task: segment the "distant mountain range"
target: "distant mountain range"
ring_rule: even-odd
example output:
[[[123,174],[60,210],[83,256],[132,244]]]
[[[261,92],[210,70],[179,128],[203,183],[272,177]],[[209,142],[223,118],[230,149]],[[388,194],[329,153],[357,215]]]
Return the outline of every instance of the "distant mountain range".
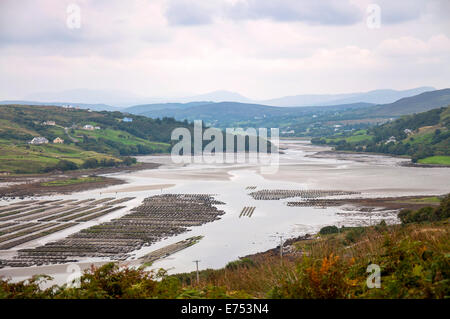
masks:
[[[435,108],[450,105],[450,89],[444,89],[423,93],[410,97],[400,99],[392,103],[385,104],[359,103],[353,103],[321,106],[279,107],[259,104],[230,102],[221,102],[217,103],[205,102],[177,103],[140,105],[124,109],[121,111],[139,115],[143,115],[154,118],[173,117],[179,120],[189,120],[200,119],[213,123],[226,121],[227,123],[232,122],[247,121],[255,119],[274,117],[285,117],[289,116],[294,117],[317,112],[334,111],[344,112],[347,117],[358,117],[362,118],[375,117],[386,117],[403,115],[426,111]]]
[[[218,90],[220,91],[209,92],[209,93],[192,96],[183,98],[175,99],[175,102],[186,103],[194,101],[200,101],[221,102],[227,101],[230,102],[253,103],[258,103],[258,101],[252,100],[238,93],[224,90]]]
[[[396,116],[424,112],[436,108],[450,106],[450,89],[443,89],[429,92],[425,92],[414,96],[403,98],[392,103],[377,106],[370,108],[369,114],[372,116]]]
[[[394,102],[402,98],[416,95],[424,92],[436,90],[432,87],[421,87],[407,90],[376,90],[365,92],[357,92],[342,94],[308,94],[289,96],[266,100],[256,100],[248,98],[238,93],[229,91],[221,90],[198,95],[168,98],[162,97],[146,97],[137,95],[129,92],[117,90],[104,90],[76,89],[57,92],[40,92],[27,95],[22,101],[7,101],[10,102],[24,102],[36,105],[50,104],[54,105],[63,104],[79,104],[79,106],[89,105],[96,106],[95,110],[101,110],[97,107],[102,107],[106,110],[115,110],[135,105],[187,103],[202,101],[211,102],[234,102],[286,107],[307,106],[314,106],[337,105],[359,103],[385,104]]]
[[[64,106],[69,105],[74,107],[78,107],[82,109],[90,109],[94,111],[119,111],[122,109],[110,105],[102,104],[79,103],[73,102],[41,102],[21,100],[6,100],[4,101],[0,101],[0,105],[13,105],[11,104],[20,105],[29,105],[44,106],[48,105],[57,106]]]
[[[196,103],[188,103],[184,104],[180,103],[140,105],[124,109],[123,112],[155,118],[172,117],[178,120],[187,120],[191,121],[200,119],[210,124],[221,126],[237,122],[259,120],[266,118],[293,117],[298,117],[315,112],[334,111],[343,111],[351,109],[355,110],[372,106],[374,104],[366,103],[357,103],[341,105],[326,106],[316,107],[318,106],[302,107],[279,107],[256,104],[232,102],[220,102],[216,103],[206,102],[200,102]]]
[[[109,107],[115,106],[114,107],[118,108],[135,104],[144,103],[146,99],[133,93],[117,90],[95,90],[82,88],[80,89],[76,89],[54,92],[40,92],[29,94],[23,98],[28,101],[51,102],[58,102],[68,104],[67,102],[71,102],[73,104],[85,104],[106,105]]]
[[[223,101],[246,102],[250,102],[251,100],[237,93],[223,90],[211,92],[204,94],[181,97],[143,97],[130,92],[115,90],[102,90],[80,89],[75,89],[56,92],[41,92],[30,94],[25,97],[25,101],[39,101],[39,103],[52,103],[56,101],[61,103],[69,101],[75,104],[100,104],[118,108],[128,107],[133,105],[146,104],[186,103],[198,101],[219,102]]]
[[[157,112],[159,115],[159,112],[164,112],[164,110],[171,111],[169,110],[174,110],[187,109],[191,107],[208,104],[211,104],[211,102],[191,102],[187,103],[164,103],[148,104],[138,105],[122,109],[123,111],[128,113],[135,114],[142,114],[140,115],[150,114],[153,112]]]
[[[205,125],[219,128],[234,127],[279,127],[282,134],[295,134],[295,136],[322,136],[340,130],[344,131],[367,128],[374,124],[386,122],[399,116],[423,112],[433,109],[450,105],[450,88],[422,93],[401,99],[391,103],[378,104],[363,102],[332,105],[314,106],[280,107],[254,103],[197,101],[185,103],[160,103],[135,105],[125,108],[117,108],[109,105],[101,104],[67,103],[51,103],[23,101],[14,101],[0,102],[0,104],[51,105],[61,106],[65,104],[96,110],[118,111],[131,117],[138,115],[154,118],[174,118],[179,121],[203,120]],[[352,97],[346,97],[350,101]]]
[[[335,94],[319,95],[315,94],[311,95],[301,95],[291,96],[274,99],[263,101],[261,103],[266,105],[281,106],[285,107],[290,106],[309,106],[313,105],[317,106],[330,105],[348,104],[361,102],[377,104],[382,104],[391,103],[402,98],[413,96],[424,92],[436,90],[432,87],[421,87],[412,89],[399,91],[387,89],[381,90],[376,90],[358,93],[340,94]]]
[[[369,101],[391,100],[395,97],[412,94],[427,89],[424,87],[405,91],[380,90],[363,93],[355,93],[351,96],[347,95],[308,96],[304,101],[314,99],[316,103],[324,103],[325,97],[329,101],[348,101],[352,103],[345,103],[333,105],[315,105],[291,107],[281,107],[262,104],[258,103],[225,101],[216,102],[205,100],[194,101],[185,103],[165,103],[143,104],[136,105],[125,108],[120,108],[105,104],[19,101],[4,101],[0,104],[53,105],[61,106],[67,104],[75,105],[81,108],[89,108],[96,111],[102,110],[117,111],[154,118],[173,117],[178,120],[194,120],[199,119],[204,120],[207,124],[222,127],[229,125],[252,125],[256,123],[267,125],[278,125],[282,127],[281,123],[287,127],[292,120],[307,116],[312,117],[311,121],[322,121],[326,118],[330,120],[380,118],[386,118],[426,111],[435,108],[450,105],[450,89],[435,90],[401,98],[389,103],[352,102],[359,99],[365,99]],[[221,98],[237,96],[221,91]],[[213,95],[203,95],[195,97],[199,99],[204,98],[211,99]]]

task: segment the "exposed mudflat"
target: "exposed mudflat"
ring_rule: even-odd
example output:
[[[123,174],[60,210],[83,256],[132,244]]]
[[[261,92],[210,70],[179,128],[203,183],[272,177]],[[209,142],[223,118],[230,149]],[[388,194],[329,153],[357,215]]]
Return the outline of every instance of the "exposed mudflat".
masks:
[[[122,167],[104,168],[70,171],[58,174],[49,174],[29,175],[11,176],[5,175],[0,177],[0,198],[4,197],[8,198],[15,197],[41,196],[55,194],[67,194],[106,187],[125,183],[123,180],[110,177],[104,177],[98,181],[60,186],[43,186],[42,183],[86,176],[93,175],[109,174],[117,172],[132,172],[140,170],[145,170],[157,168],[160,164],[152,163],[140,163],[140,164],[128,167]]]

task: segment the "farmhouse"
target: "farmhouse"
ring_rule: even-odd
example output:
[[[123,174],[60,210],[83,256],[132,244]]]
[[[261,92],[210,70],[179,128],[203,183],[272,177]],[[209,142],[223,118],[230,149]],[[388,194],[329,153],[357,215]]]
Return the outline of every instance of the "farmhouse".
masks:
[[[385,142],[385,144],[392,143],[390,142],[396,143],[396,138],[393,136],[392,136]]]
[[[44,137],[35,137],[28,143],[31,144],[37,145],[40,144],[47,144],[49,141]]]
[[[59,137],[58,137],[54,139],[53,142],[55,144],[63,144],[64,142],[64,140]]]
[[[54,126],[56,125],[55,121],[46,121],[41,124],[43,125],[50,126]]]
[[[92,125],[86,124],[88,125],[84,125],[83,129],[88,130],[94,130],[94,127]]]
[[[411,135],[413,133],[411,129],[404,129],[404,133],[407,135]]]

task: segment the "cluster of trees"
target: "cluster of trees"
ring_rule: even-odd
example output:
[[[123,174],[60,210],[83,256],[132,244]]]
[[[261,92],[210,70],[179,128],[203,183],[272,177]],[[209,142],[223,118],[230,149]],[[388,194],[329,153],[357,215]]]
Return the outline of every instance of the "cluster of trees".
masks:
[[[89,136],[84,135],[83,138],[77,145],[86,150],[94,151],[100,153],[105,153],[117,156],[145,155],[157,153],[161,153],[169,150],[162,147],[158,148],[152,148],[151,146],[143,144],[130,145],[104,138],[101,137],[97,139],[88,137]]]
[[[386,140],[392,136],[396,137],[398,141],[404,139],[408,136],[404,131],[405,129],[409,129],[413,131],[421,127],[427,126],[431,126],[439,124],[441,113],[447,108],[438,108],[429,111],[412,115],[405,116],[392,122],[387,123],[380,126],[376,126],[368,130],[368,134],[373,135],[376,143]]]
[[[367,133],[373,139],[356,142],[347,142],[344,136],[336,141],[327,142],[325,138],[319,137],[311,139],[311,142],[317,144],[330,144],[334,145],[336,150],[356,151],[363,152],[361,151],[399,155],[406,155],[411,156],[413,162],[417,162],[420,159],[436,155],[450,155],[450,122],[449,118],[442,120],[441,115],[448,108],[440,108],[417,114],[406,116],[394,121],[368,129]],[[415,141],[414,136],[411,137],[404,142],[408,136],[405,130],[410,130],[413,132],[422,127],[427,126],[431,126],[439,124],[445,129],[436,129],[430,139],[426,139],[419,141]],[[385,143],[391,136],[395,137],[397,142]]]
[[[85,169],[89,169],[101,167],[116,167],[125,165],[126,166],[130,166],[137,163],[137,159],[132,157],[126,156],[128,157],[123,157],[121,161],[119,161],[112,159],[106,159],[104,158],[100,160],[93,158],[86,159],[81,165],[77,165],[77,164],[71,161],[65,160],[61,160],[55,165],[46,167],[43,171],[45,172],[58,171],[67,171],[74,170],[82,168]]]
[[[430,207],[424,207],[417,210],[412,210],[406,209],[401,211],[398,215],[403,224],[422,222],[431,222],[438,221],[446,219],[450,217],[450,194],[448,194],[441,202],[438,208]]]
[[[0,138],[3,139],[7,140],[11,139],[20,140],[30,140],[34,137],[32,135],[18,131],[14,130],[5,129],[1,130],[0,131]]]
[[[112,112],[102,111],[104,112],[98,112],[104,116],[94,118],[95,122],[103,127],[107,127],[111,129],[125,131],[137,137],[158,142],[171,143],[171,132],[178,127],[185,127],[189,128],[192,126],[186,121],[178,121],[173,118],[169,118],[165,117],[161,119],[154,119],[142,116],[126,115],[134,120],[131,122],[125,122],[118,120],[126,116],[119,112]]]
[[[336,143],[335,148],[337,150],[342,150],[362,152],[361,151],[397,155],[406,155],[411,156],[413,162],[416,162],[420,159],[436,155],[450,155],[450,130],[443,133],[437,130],[433,137],[432,141],[429,143],[413,143],[414,139],[410,142],[404,143],[401,141],[395,143],[391,142],[386,144],[385,142],[366,141],[351,143],[342,140]],[[319,144],[326,144],[325,140],[321,139],[318,141],[311,141]]]
[[[118,142],[112,140],[108,140],[103,138],[98,138],[97,142],[108,146],[113,152],[115,151],[118,155],[122,156],[135,155],[144,155],[158,153],[162,153],[166,149],[160,148],[152,148],[151,146],[143,144],[128,145]]]

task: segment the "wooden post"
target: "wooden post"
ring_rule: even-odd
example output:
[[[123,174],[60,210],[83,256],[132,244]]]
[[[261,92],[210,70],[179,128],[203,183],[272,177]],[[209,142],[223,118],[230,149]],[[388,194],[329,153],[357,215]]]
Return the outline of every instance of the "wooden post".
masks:
[[[198,263],[201,261],[199,260],[194,260],[193,262],[197,263],[196,264],[196,271],[197,285],[199,285],[199,272]]]

